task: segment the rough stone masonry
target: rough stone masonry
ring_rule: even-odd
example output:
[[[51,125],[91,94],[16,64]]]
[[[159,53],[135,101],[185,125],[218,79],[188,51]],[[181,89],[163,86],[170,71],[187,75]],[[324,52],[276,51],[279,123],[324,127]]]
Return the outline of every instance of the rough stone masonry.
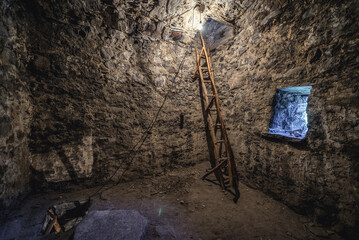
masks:
[[[0,5],[0,198],[2,207],[8,207],[31,188],[30,181],[38,183],[36,187],[52,183],[90,181],[95,183],[104,181],[123,162],[128,166],[129,152],[150,125],[166,94],[170,93],[154,127],[130,166],[125,178],[132,179],[145,175],[160,174],[179,165],[186,166],[208,159],[197,85],[190,78],[194,64],[193,46],[196,42],[192,24],[199,19],[198,11],[192,11],[193,1],[165,0],[132,1],[114,0],[73,0],[69,1],[41,0],[3,0]],[[218,42],[218,36],[208,33],[205,37],[212,42],[213,65],[230,138],[236,159],[241,181],[278,199],[300,212],[311,215],[319,222],[345,234],[356,232],[359,221],[359,134],[358,115],[359,97],[358,86],[359,48],[358,27],[359,1],[335,1],[313,0],[292,1],[278,0],[231,1],[207,0],[202,1],[205,7],[201,15],[203,22],[210,18],[230,26],[231,31],[224,41]],[[298,141],[269,135],[268,130],[276,89],[294,86],[313,86],[308,99],[308,132],[306,138]],[[175,79],[181,60],[185,59],[183,67]],[[213,29],[219,35],[224,31]]]

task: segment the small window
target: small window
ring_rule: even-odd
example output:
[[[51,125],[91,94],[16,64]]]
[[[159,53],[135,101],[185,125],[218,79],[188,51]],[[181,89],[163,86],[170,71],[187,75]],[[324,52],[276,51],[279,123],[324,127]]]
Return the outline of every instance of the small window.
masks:
[[[273,114],[269,126],[269,134],[275,134],[293,138],[302,139],[305,137],[308,130],[307,123],[308,123],[306,110],[308,97],[312,88],[311,86],[302,86],[298,87],[290,87],[277,89],[275,97],[273,107],[274,105]]]

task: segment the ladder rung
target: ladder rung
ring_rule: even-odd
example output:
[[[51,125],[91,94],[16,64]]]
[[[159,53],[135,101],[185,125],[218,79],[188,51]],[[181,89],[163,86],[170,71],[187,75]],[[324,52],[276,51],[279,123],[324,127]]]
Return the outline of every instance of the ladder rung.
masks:
[[[217,140],[215,143],[215,144],[220,143],[224,143],[224,140]]]
[[[228,160],[228,158],[227,157],[223,157],[218,159],[221,161]]]
[[[215,108],[211,108],[207,107],[206,109],[206,113],[208,111],[217,111],[217,109]]]
[[[211,97],[215,97],[215,95],[213,94],[208,94],[204,96]]]
[[[211,83],[211,81],[209,80],[204,80],[204,83]]]
[[[215,100],[214,96],[209,102],[209,104],[207,106],[205,111],[208,112],[209,111],[213,111],[211,107],[212,107]]]

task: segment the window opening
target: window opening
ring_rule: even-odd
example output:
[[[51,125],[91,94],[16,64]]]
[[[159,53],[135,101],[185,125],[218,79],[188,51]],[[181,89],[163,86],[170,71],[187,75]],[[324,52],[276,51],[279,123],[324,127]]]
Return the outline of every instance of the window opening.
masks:
[[[273,107],[274,105],[273,114],[269,126],[269,134],[275,134],[298,139],[304,139],[308,130],[308,126],[307,105],[308,97],[312,88],[311,86],[299,86],[295,87],[280,88],[276,90]]]

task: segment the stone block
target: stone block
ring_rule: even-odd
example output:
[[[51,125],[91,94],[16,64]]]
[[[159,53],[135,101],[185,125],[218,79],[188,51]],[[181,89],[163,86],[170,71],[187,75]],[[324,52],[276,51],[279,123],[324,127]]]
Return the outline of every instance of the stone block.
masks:
[[[90,239],[95,240],[110,240],[114,239],[119,240],[139,240],[143,238],[145,234],[148,224],[148,220],[144,217],[137,211],[133,210],[104,210],[100,211],[91,211],[85,218],[77,227],[75,231],[74,240],[86,240]]]

